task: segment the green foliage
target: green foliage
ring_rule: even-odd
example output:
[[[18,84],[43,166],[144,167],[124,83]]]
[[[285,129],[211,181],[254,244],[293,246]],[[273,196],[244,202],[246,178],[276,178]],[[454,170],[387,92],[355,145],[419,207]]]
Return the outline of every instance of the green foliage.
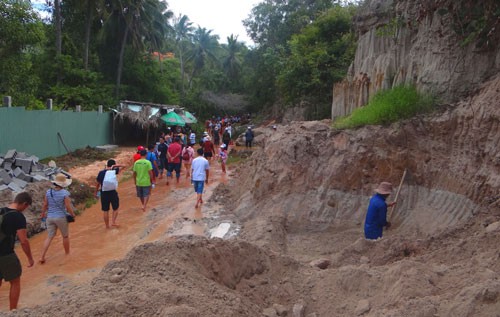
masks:
[[[36,109],[40,107],[40,103],[35,98],[40,82],[40,78],[33,73],[33,69],[32,56],[36,55],[39,47],[38,44],[44,41],[43,27],[40,20],[27,3],[18,1],[10,1],[0,0],[0,95],[8,95],[12,96],[14,105],[27,107],[29,109]]]
[[[343,79],[354,56],[355,48],[355,37],[351,29],[351,22],[354,12],[354,7],[348,7],[336,6],[323,14],[315,21],[303,29],[301,33],[293,36],[290,42],[291,53],[280,72],[277,81],[280,92],[287,102],[292,104],[307,99],[314,107],[310,109],[310,117],[317,119],[328,117],[330,112],[333,84]]]
[[[382,91],[376,94],[366,106],[354,110],[351,115],[336,119],[333,126],[340,129],[349,128],[354,128],[366,125],[390,124],[399,120],[409,118],[417,114],[427,112],[432,110],[434,105],[434,99],[428,95],[424,95],[418,92],[415,87],[405,86],[399,86],[390,90]]]

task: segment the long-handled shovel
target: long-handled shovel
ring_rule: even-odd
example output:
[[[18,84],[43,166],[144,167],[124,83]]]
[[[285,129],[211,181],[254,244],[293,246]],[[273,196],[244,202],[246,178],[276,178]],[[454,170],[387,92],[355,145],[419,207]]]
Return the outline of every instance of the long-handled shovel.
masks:
[[[396,203],[398,199],[400,191],[405,179],[407,173],[407,169],[405,168],[404,172],[402,177],[397,191],[396,194],[394,202]],[[389,214],[387,218],[389,222],[395,209],[396,205],[395,203],[391,208],[389,212]]]

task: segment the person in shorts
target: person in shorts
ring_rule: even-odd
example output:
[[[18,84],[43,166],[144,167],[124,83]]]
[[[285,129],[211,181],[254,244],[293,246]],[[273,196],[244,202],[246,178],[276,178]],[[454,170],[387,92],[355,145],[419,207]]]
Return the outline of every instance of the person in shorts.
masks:
[[[66,255],[70,253],[69,227],[66,216],[69,214],[75,218],[74,208],[71,202],[70,193],[66,188],[72,183],[72,179],[68,178],[64,174],[59,173],[52,182],[54,187],[46,191],[42,208],[41,217],[46,218],[48,235],[44,243],[41,257],[39,261],[40,264],[44,264],[46,261],[45,257],[49,247],[58,230],[61,231],[63,247]]]
[[[106,168],[100,171],[96,179],[97,183],[96,188],[96,197],[100,196],[101,200],[101,209],[103,212],[103,219],[105,224],[106,230],[110,228],[109,220],[109,216],[110,204],[113,210],[111,221],[111,227],[118,227],[118,224],[116,222],[118,214],[119,202],[119,198],[117,190],[117,186],[118,184],[116,176],[119,172],[119,168],[124,166],[120,165],[117,165],[115,160],[111,159],[107,161]],[[111,173],[115,173],[115,175],[112,175],[112,182],[106,178],[106,182],[103,187],[103,183],[105,180],[105,176],[108,171]]]
[[[134,163],[133,170],[133,177],[137,195],[141,202],[143,212],[145,212],[151,191],[152,180],[154,179],[152,163],[145,158],[148,152],[147,150],[141,150],[140,154],[141,158]]]
[[[209,163],[207,159],[203,157],[204,152],[202,148],[197,149],[197,156],[192,162],[192,174],[191,172],[192,177],[192,181],[195,191],[197,195],[197,200],[195,208],[198,208],[203,202],[202,196],[204,188],[204,184],[208,184],[209,172]]]
[[[169,180],[173,175],[174,170],[176,174],[176,181],[177,185],[179,182],[181,171],[181,161],[182,147],[180,143],[180,137],[176,136],[173,143],[169,147],[167,153],[168,166],[167,169],[167,180],[166,185],[169,185]]]
[[[26,219],[22,212],[32,204],[32,197],[26,192],[20,192],[7,207],[0,209],[0,214],[4,215],[0,230],[5,236],[0,242],[0,287],[3,280],[10,283],[10,290],[9,294],[10,310],[17,309],[21,288],[21,284],[22,266],[14,250],[16,235],[20,242],[23,251],[28,259],[28,267],[32,267],[34,263],[27,234],[27,226]]]

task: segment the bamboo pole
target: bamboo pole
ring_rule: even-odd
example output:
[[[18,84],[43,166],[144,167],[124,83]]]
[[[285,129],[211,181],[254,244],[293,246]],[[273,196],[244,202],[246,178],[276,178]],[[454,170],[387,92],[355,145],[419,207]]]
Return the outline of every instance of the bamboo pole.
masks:
[[[403,185],[407,173],[407,169],[405,168],[404,172],[402,177],[397,191],[396,194],[394,202],[396,203],[398,199],[402,185]],[[388,218],[388,220],[389,222],[395,209],[396,204],[395,204],[391,207],[390,212]]]

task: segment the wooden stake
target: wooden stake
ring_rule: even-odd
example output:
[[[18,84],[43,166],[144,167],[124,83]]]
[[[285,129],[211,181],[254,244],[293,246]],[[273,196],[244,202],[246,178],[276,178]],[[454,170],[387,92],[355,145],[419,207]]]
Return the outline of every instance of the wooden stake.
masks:
[[[405,168],[404,172],[402,177],[397,191],[396,194],[394,202],[397,202],[402,185],[403,184],[407,173],[407,169]],[[388,220],[389,222],[395,209],[396,204],[395,204],[391,207],[390,212],[388,218]]]

